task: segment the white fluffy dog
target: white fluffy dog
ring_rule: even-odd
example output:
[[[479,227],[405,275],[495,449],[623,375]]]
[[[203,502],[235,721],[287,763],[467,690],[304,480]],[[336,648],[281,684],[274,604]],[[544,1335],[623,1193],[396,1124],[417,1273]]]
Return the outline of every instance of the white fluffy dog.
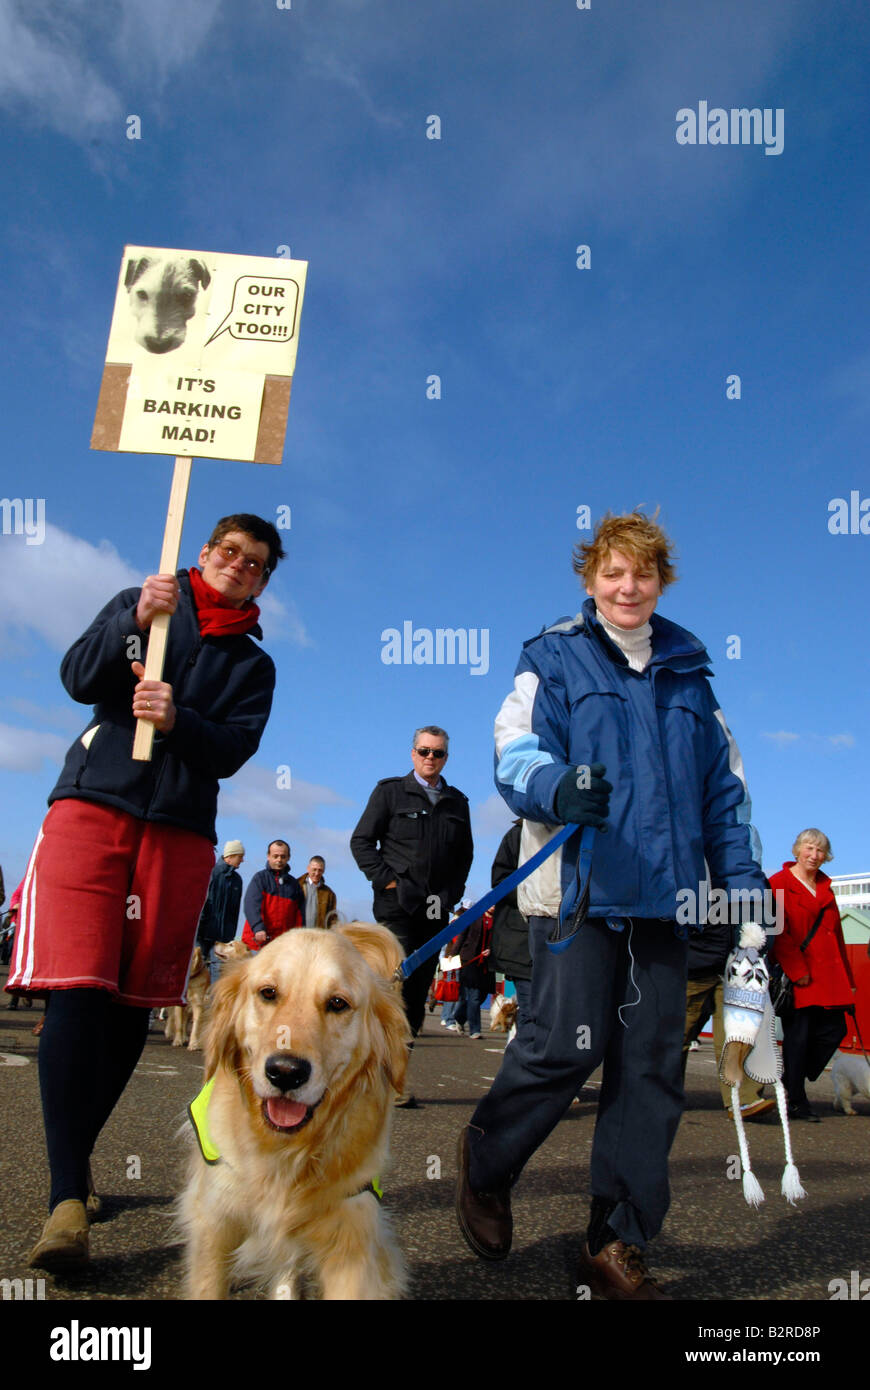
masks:
[[[864,1056],[856,1053],[852,1054],[838,1051],[832,1069],[831,1077],[835,1092],[833,1106],[835,1110],[840,1109],[847,1115],[857,1114],[850,1101],[855,1093],[860,1093],[870,1101],[870,1066]]]

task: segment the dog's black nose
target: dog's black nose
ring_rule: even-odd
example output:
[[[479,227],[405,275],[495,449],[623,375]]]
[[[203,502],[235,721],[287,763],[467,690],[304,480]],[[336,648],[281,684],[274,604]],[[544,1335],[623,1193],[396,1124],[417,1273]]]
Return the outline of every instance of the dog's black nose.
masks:
[[[295,1090],[306,1084],[311,1074],[311,1064],[305,1059],[283,1052],[270,1055],[265,1064],[264,1069],[268,1081],[283,1092]]]

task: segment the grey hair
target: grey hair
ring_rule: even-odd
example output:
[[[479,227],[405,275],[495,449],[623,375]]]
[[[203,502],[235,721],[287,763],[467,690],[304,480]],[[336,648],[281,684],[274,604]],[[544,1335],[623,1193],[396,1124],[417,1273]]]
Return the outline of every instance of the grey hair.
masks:
[[[797,856],[799,847],[805,842],[812,842],[824,848],[825,852],[825,863],[830,861],[834,858],[829,838],[817,828],[807,828],[799,833],[792,848],[793,855]]]
[[[449,748],[449,737],[446,731],[438,726],[424,726],[415,730],[413,740],[412,747],[416,749],[419,735],[424,734],[428,734],[444,738],[445,749]]]

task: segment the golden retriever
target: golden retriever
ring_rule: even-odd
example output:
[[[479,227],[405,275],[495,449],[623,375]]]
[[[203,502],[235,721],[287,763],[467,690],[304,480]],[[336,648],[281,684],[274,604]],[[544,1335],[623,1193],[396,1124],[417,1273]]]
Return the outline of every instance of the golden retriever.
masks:
[[[409,1034],[400,992],[389,982],[403,955],[397,939],[384,927],[352,922],[326,931],[297,927],[274,940],[249,959],[226,969],[214,989],[206,1037],[206,1079],[215,1079],[206,1114],[211,1162],[197,1149],[192,1153],[188,1185],[180,1200],[179,1218],[187,1240],[187,1297],[194,1299],[224,1299],[233,1278],[268,1285],[271,1298],[396,1299],[404,1293],[404,1269],[371,1185],[385,1165],[394,1092],[401,1094],[407,1062]]]
[[[189,1050],[199,1050],[202,1045],[200,1036],[210,976],[208,967],[204,960],[201,948],[197,945],[193,951],[186,991],[187,1003],[183,1006],[173,1006],[168,1009],[164,1034],[176,1048],[184,1046],[188,1021],[191,1025],[188,1046]]]
[[[224,963],[234,962],[248,958],[252,953],[240,937],[228,942],[216,942],[213,948],[213,953]]]

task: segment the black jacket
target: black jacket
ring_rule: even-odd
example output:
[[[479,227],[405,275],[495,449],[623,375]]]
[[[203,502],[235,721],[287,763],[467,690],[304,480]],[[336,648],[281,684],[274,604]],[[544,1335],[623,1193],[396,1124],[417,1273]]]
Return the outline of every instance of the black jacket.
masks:
[[[86,732],[96,730],[87,749],[79,738],[69,749],[63,770],[48,802],[71,797],[111,805],[144,820],[175,824],[204,835],[214,843],[218,779],[232,777],[256,751],[270,712],[276,672],[271,658],[247,635],[201,637],[186,570],[178,573],[181,590],[178,607],[171,620],[163,680],[171,684],[177,712],[175,726],[168,735],[156,734],[151,762],[134,761],[131,755],[135,723],[131,707],[136,678],[130,669],[138,638],[143,654],[148,640],[136,624],[135,611],[141,589],[125,589],[109,602],[62,660],[60,677],[73,700],[96,705]]]
[[[442,794],[433,806],[412,772],[405,776],[385,779],[378,783],[350,840],[351,851],[359,867],[374,886],[375,914],[379,921],[395,914],[396,905],[401,913],[410,914],[423,906],[430,895],[439,896],[444,921],[451,907],[461,898],[474,853],[468,802],[464,794],[442,781]],[[396,878],[397,889],[385,892],[385,885]]]
[[[511,979],[530,980],[532,972],[531,958],[528,941],[528,923],[517,907],[517,890],[515,889],[494,906],[492,945],[492,955],[495,968]],[[510,828],[501,842],[492,865],[491,884],[494,888],[517,869],[519,857],[522,823],[518,822]]]
[[[242,878],[236,869],[220,857],[211,873],[207,897],[200,916],[196,938],[202,943],[229,942],[235,938],[242,896]]]
[[[462,965],[460,971],[460,984],[481,990],[484,997],[495,989],[495,968],[493,964],[491,951],[492,931],[490,922],[482,916],[470,924],[461,935],[454,949],[458,952]],[[486,957],[482,956],[483,951],[489,947],[490,955]]]

